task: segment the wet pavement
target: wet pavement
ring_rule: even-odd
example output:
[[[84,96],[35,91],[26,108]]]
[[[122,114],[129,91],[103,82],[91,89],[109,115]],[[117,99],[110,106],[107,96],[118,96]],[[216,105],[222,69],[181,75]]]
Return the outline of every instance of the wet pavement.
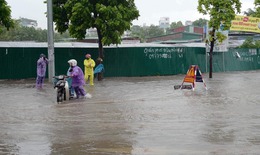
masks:
[[[202,83],[197,83],[195,90],[174,90],[173,86],[182,82],[185,75],[149,77],[113,78],[106,78],[102,81],[95,81],[95,87],[86,86],[87,91],[94,96],[90,99],[82,99],[66,101],[61,104],[57,104],[54,90],[51,84],[46,83],[43,90],[39,91],[35,89],[33,80],[6,81],[0,81],[0,154],[39,155],[256,155],[260,154],[260,71],[249,71],[247,72],[213,73],[213,79],[208,79],[208,75],[203,75],[209,90],[205,90]]]

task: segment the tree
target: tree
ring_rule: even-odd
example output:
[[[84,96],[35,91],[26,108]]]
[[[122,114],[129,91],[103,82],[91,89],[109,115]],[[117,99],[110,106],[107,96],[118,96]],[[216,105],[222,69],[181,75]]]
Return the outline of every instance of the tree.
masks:
[[[143,27],[136,25],[135,25],[131,27],[130,31],[130,33],[131,31],[130,36],[135,37],[136,37],[140,38],[140,42],[145,42],[146,36],[148,32],[147,31],[148,27],[145,26]]]
[[[55,28],[58,32],[63,33],[68,29],[71,36],[78,39],[82,39],[85,38],[86,30],[90,28],[96,28],[98,37],[99,51],[99,57],[103,58],[103,45],[117,44],[121,43],[121,36],[123,35],[124,31],[129,30],[132,24],[131,22],[139,16],[139,12],[135,5],[134,0],[80,0],[53,0],[53,20],[55,24],[56,28]]]
[[[9,31],[8,32],[6,28],[1,29],[3,30],[0,36],[0,41],[31,41],[42,42],[46,42],[47,40],[47,30],[36,29],[32,27],[26,27],[15,24],[14,27],[9,29]]]
[[[250,8],[246,9],[248,10],[246,11],[242,12],[245,14],[243,15],[249,16],[256,17],[260,18],[260,0],[255,0],[254,2],[255,8],[254,9]]]
[[[182,22],[180,21],[176,22],[172,22],[170,26],[171,29],[177,28],[183,26]]]
[[[184,26],[181,21],[177,21],[179,22],[173,22],[171,23],[169,28],[166,28],[166,35],[171,34],[173,33],[173,29]]]
[[[254,16],[255,17],[256,17],[260,18],[260,0],[255,0],[254,2],[256,10]]]
[[[254,40],[253,37],[248,37],[243,43],[240,47],[239,45],[239,48],[260,48],[260,40]]]
[[[235,18],[236,12],[240,14],[241,4],[240,0],[198,0],[198,5],[197,9],[199,13],[201,13],[205,15],[209,14],[210,18],[209,23],[209,27],[213,29],[209,33],[209,38],[208,42],[210,47],[210,51],[209,55],[210,55],[209,61],[210,65],[209,70],[209,78],[212,78],[213,60],[213,50],[215,42],[217,41],[221,42],[226,39],[226,37],[218,31],[221,25],[223,26],[223,30],[228,30],[231,26],[231,21]]]
[[[28,27],[22,26],[20,25],[18,20],[14,20],[14,22],[13,27],[8,30],[4,26],[0,26],[0,29],[2,29],[2,32],[0,32],[0,41],[29,41],[42,42],[46,42],[47,40],[47,31],[45,28],[44,30],[40,29],[36,29],[33,27]],[[60,41],[68,39],[71,39],[67,31],[66,32],[62,34],[56,33],[54,35],[54,40],[56,41]]]
[[[146,33],[146,38],[154,37],[164,35],[164,29],[159,27],[160,26],[150,25],[152,26],[148,27],[146,32],[147,34]]]
[[[244,11],[244,15],[249,16],[254,16],[252,17],[256,16],[256,11],[252,10],[254,9],[249,8],[249,9],[246,10],[248,11]]]
[[[207,24],[208,20],[200,18],[199,19],[194,21],[192,25],[194,26],[201,27],[205,26]]]
[[[54,33],[54,41],[57,42],[61,42],[62,40],[62,42],[66,41],[70,41],[75,40],[75,38],[71,38],[69,32],[67,31],[61,34],[59,33]]]
[[[8,6],[6,1],[4,0],[0,0],[0,26],[6,27],[8,31],[9,29],[9,28],[13,27],[14,22],[13,21],[11,18],[11,11],[10,6]],[[0,31],[1,33],[1,29],[0,27]]]
[[[130,32],[131,30],[131,36],[133,37],[137,37],[141,39],[141,42],[145,42],[146,40],[146,38],[154,37],[159,36],[161,36],[165,34],[164,31],[164,29],[159,27],[159,26],[152,25],[148,27],[149,26],[143,26],[143,27],[135,25],[133,27],[132,25]]]

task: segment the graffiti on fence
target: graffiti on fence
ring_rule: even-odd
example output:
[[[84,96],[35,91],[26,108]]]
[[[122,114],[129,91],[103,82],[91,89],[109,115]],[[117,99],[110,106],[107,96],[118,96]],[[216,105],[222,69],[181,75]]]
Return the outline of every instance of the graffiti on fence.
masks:
[[[179,58],[183,58],[183,52],[184,54],[183,48],[145,48],[144,51],[145,56],[149,58],[150,59],[171,59],[172,57],[172,53],[177,53],[177,54]]]
[[[255,49],[249,49],[249,51],[247,52],[233,52],[233,56],[237,58],[238,58],[239,61],[246,62],[254,62],[254,57],[252,57],[257,55],[257,50]]]

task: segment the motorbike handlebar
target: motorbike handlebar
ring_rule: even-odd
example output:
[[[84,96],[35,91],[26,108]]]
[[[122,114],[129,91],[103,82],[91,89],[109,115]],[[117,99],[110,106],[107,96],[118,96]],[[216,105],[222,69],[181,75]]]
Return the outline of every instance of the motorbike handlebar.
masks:
[[[72,76],[63,75],[59,75],[57,76],[53,76],[53,78],[58,79],[63,79],[71,77]]]

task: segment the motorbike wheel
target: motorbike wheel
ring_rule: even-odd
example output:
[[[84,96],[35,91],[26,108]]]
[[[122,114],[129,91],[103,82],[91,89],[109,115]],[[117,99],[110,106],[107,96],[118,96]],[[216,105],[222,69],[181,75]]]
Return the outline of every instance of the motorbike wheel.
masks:
[[[69,100],[70,98],[70,89],[69,88],[68,81],[65,82],[64,93],[64,100]]]
[[[65,87],[63,93],[64,100],[66,100],[67,96],[66,95]]]
[[[57,101],[58,103],[62,102],[63,97],[62,99],[62,93],[61,92],[57,92]]]

